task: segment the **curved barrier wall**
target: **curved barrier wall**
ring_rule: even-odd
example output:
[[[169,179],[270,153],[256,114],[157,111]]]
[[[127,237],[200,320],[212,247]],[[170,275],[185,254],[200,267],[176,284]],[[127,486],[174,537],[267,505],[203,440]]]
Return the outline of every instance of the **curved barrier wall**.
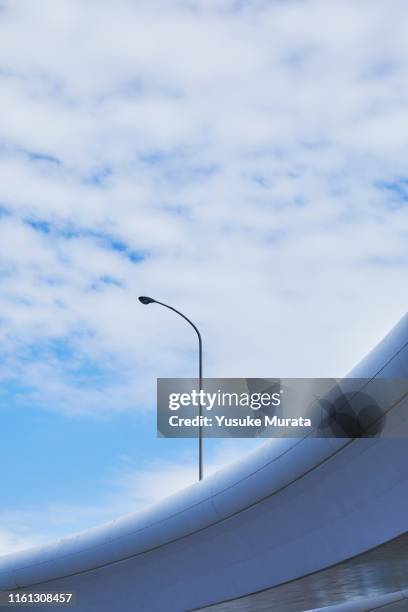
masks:
[[[246,595],[315,572],[379,545],[407,531],[408,511],[407,441],[403,439],[306,439],[272,440],[242,460],[141,513],[116,520],[111,523],[62,540],[52,545],[4,557],[0,561],[0,589],[31,588],[76,592],[77,611],[141,610],[179,612]],[[385,339],[351,372],[350,377],[408,377],[408,314]],[[408,430],[405,416],[408,405],[408,398],[392,399],[393,407],[387,418]]]
[[[346,603],[320,608],[316,608],[306,612],[365,612],[379,610],[383,612],[405,612],[408,608],[408,591],[404,590],[383,595],[359,599],[353,602]]]

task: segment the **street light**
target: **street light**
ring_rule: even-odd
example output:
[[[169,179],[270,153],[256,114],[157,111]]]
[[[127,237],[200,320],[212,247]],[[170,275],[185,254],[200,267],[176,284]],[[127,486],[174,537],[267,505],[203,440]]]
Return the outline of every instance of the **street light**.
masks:
[[[195,324],[185,315],[173,307],[150,297],[144,296],[140,296],[138,299],[142,304],[147,305],[154,303],[161,305],[173,311],[179,315],[191,325],[196,333],[198,338],[199,358],[199,391],[202,391],[202,339],[199,331]],[[199,475],[199,480],[202,480],[203,476],[203,440],[201,419],[202,411],[201,396],[199,396],[199,443],[198,447],[199,455],[198,459]]]

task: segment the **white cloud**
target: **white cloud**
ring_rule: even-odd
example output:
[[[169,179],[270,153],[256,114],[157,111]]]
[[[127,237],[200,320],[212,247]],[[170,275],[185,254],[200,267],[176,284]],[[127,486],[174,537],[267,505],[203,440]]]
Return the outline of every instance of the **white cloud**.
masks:
[[[407,291],[402,280],[406,271],[407,203],[382,185],[404,180],[407,110],[405,91],[408,55],[404,24],[405,2],[396,1],[391,12],[385,2],[276,2],[184,2],[59,2],[44,0],[38,5],[6,3],[0,19],[1,80],[0,201],[9,214],[0,219],[2,250],[1,334],[14,368],[38,389],[45,403],[69,413],[69,405],[83,406],[83,411],[110,410],[117,390],[115,384],[102,403],[97,391],[76,391],[74,381],[64,382],[64,364],[49,363],[19,366],[15,347],[57,338],[69,339],[76,351],[119,372],[128,372],[128,406],[154,401],[142,388],[158,374],[191,374],[190,355],[181,348],[194,348],[194,337],[168,313],[140,308],[136,300],[139,293],[151,293],[186,310],[204,331],[207,373],[222,375],[341,375],[405,312]],[[119,240],[146,258],[137,265],[91,236],[92,232]],[[51,232],[42,234],[25,224],[27,218],[51,223]],[[111,276],[118,283],[93,290],[101,276]],[[89,333],[85,343],[73,335],[79,329]]]
[[[11,531],[3,529],[0,530],[0,556],[19,551],[35,546],[43,544],[46,540],[36,533],[24,533],[20,528],[15,531]]]
[[[61,537],[69,535],[112,520],[125,514],[136,513],[185,488],[197,481],[197,457],[189,453],[180,453],[177,459],[169,460],[158,459],[135,467],[130,457],[123,457],[122,466],[105,477],[107,494],[103,502],[87,505],[80,502],[67,503],[41,502],[27,504],[25,510],[0,511],[0,520],[2,527],[0,531],[0,556],[35,546],[49,543]],[[205,473],[206,477],[260,445],[261,440],[223,440],[206,456]]]
[[[159,459],[138,467],[129,466],[118,474],[117,486],[118,490],[116,502],[121,509],[125,508],[130,512],[144,508],[157,502],[178,491],[183,489],[197,481],[197,457],[187,453],[180,453],[177,459],[171,461]],[[210,452],[209,457],[205,456],[204,469],[205,478],[223,467],[235,461],[244,454],[249,452],[262,444],[262,440],[238,439],[236,440],[221,440],[215,449]]]
[[[367,0],[299,1],[151,1],[42,0],[38,2],[3,2],[0,14],[0,322],[1,380],[24,382],[26,402],[69,415],[96,415],[154,406],[156,377],[195,374],[195,337],[182,320],[156,306],[144,308],[136,301],[139,294],[151,294],[180,308],[200,325],[204,338],[205,374],[216,376],[341,376],[376,343],[407,309],[408,182],[406,173],[408,45],[405,29],[406,3]],[[149,470],[129,474],[131,497],[147,504],[169,482],[169,490],[192,478],[191,469],[158,464]],[[54,343],[66,343],[71,359],[60,359]],[[93,363],[100,376],[83,381]],[[131,259],[137,252],[144,258],[137,263]]]

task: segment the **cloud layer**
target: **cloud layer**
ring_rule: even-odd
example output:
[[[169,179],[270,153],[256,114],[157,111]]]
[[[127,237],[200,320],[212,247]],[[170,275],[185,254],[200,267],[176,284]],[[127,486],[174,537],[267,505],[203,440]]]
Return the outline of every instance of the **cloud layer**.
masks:
[[[198,321],[206,334],[207,372],[220,375],[341,374],[405,311],[405,288],[408,186],[405,176],[407,115],[405,90],[408,50],[403,25],[404,3],[396,1],[391,12],[386,2],[231,2],[139,2],[43,2],[4,3],[1,18],[1,103],[2,107],[0,191],[1,279],[1,330],[6,379],[13,372],[26,379],[39,401],[67,412],[109,410],[147,403],[143,382],[157,374],[187,373],[190,356],[180,347],[194,348],[187,329],[164,313],[140,308],[136,295],[149,292],[182,308]],[[54,346],[66,343],[75,372],[91,363],[102,375],[81,385]],[[128,390],[128,402],[119,399],[118,387]],[[41,345],[41,357],[29,358]],[[131,385],[134,374],[143,384]]]
[[[9,402],[62,413],[68,417],[104,418],[126,411],[142,411],[154,408],[156,376],[195,375],[195,338],[182,320],[155,306],[141,307],[136,296],[149,293],[185,311],[200,326],[204,339],[206,376],[342,376],[407,310],[408,175],[406,169],[408,137],[406,3],[367,0],[239,1],[89,0],[36,1],[0,3],[0,377]],[[139,473],[135,496],[145,486]]]

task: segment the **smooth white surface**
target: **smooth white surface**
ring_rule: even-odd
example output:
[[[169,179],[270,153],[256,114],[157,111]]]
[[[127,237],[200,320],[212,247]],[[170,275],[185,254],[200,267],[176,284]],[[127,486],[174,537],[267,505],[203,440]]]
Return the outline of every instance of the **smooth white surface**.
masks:
[[[181,611],[240,596],[294,579],[336,563],[380,544],[406,531],[408,512],[407,439],[311,439],[270,440],[246,458],[137,515],[125,517],[46,547],[0,558],[0,589],[35,586],[39,588],[77,592],[77,611],[105,611],[118,610]],[[408,318],[407,314],[387,337],[349,376],[362,377],[389,377],[408,376]],[[392,417],[405,427],[406,403],[394,407]]]

